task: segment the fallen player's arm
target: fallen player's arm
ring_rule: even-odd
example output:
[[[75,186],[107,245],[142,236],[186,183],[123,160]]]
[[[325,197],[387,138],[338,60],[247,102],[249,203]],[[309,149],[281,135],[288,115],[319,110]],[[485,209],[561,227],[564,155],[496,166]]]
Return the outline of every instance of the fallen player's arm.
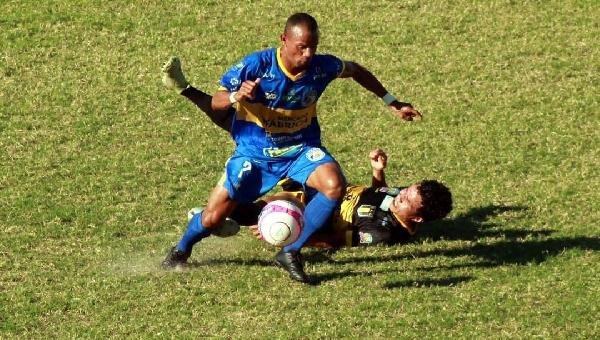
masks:
[[[386,187],[387,185],[383,169],[379,170],[373,169],[372,174],[372,182],[371,186],[375,188]]]
[[[369,157],[372,169],[372,181],[371,186],[375,188],[386,187],[387,185],[384,170],[387,165],[387,156],[385,152],[380,148],[376,148],[369,153]]]

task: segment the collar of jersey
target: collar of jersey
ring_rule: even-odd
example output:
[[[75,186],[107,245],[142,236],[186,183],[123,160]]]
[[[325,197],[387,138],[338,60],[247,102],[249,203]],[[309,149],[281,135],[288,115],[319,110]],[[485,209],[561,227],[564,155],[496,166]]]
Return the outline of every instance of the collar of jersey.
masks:
[[[415,231],[408,222],[403,221],[399,216],[389,209],[391,204],[393,204],[393,201],[396,196],[394,195],[390,195],[388,192],[379,207],[382,210],[386,212],[390,212],[395,220],[405,229],[412,235],[416,232]]]
[[[281,51],[281,50],[280,46],[276,51],[276,56],[278,65],[282,71],[287,77],[293,81],[295,81],[302,77],[304,75],[305,71],[303,71],[295,75],[293,75],[288,71],[284,65],[280,55]]]
[[[394,212],[390,211],[396,220],[410,235],[414,235],[416,232],[416,225],[412,224],[409,223],[404,221],[397,215]]]

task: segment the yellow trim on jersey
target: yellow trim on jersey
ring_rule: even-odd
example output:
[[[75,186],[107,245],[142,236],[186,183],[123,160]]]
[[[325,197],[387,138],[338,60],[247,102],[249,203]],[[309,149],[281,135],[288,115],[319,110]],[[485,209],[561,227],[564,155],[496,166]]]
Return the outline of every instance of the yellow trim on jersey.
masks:
[[[287,69],[283,63],[283,62],[280,55],[281,51],[281,48],[279,47],[276,52],[276,56],[277,62],[279,67],[282,71],[290,80],[295,81],[296,81],[304,75],[305,71],[303,71],[295,75],[292,75]],[[346,68],[346,63],[345,61],[340,59],[342,63],[342,67],[340,71],[336,76],[337,77],[338,77],[343,73]]]
[[[238,103],[236,115],[236,119],[252,122],[258,126],[264,128],[267,133],[292,133],[307,127],[311,124],[312,118],[316,116],[316,102],[303,109],[291,110],[292,109],[269,108],[261,103],[251,103],[246,101],[242,101]]]
[[[411,224],[407,223],[400,219],[397,215],[392,212],[395,218],[406,231],[412,236],[413,236],[416,234],[418,225],[417,224],[413,224],[411,227]]]
[[[360,197],[360,196],[365,189],[365,187],[359,186],[350,186],[346,188],[346,193],[344,197],[340,206],[340,212],[339,217],[345,222],[351,225],[354,211]]]
[[[357,204],[361,194],[366,188],[362,186],[348,186],[345,195],[340,206],[339,214],[335,212],[332,224],[332,226],[335,233],[345,233],[346,246],[352,246],[352,230],[350,227],[352,220],[354,209]]]
[[[281,53],[281,48],[279,47],[276,52],[276,57],[278,66],[279,66],[282,71],[290,80],[295,81],[299,79],[305,72],[306,71],[303,71],[295,75],[292,75],[286,68],[282,60],[280,55]]]

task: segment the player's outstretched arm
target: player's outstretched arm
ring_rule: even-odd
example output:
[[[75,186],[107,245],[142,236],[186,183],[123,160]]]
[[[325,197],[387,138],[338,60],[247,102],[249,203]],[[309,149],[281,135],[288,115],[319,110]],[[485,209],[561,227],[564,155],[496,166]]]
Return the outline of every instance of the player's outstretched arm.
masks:
[[[419,117],[422,118],[421,113],[413,108],[413,106],[409,103],[398,101],[394,96],[390,94],[376,77],[368,70],[357,63],[350,61],[345,61],[345,66],[344,71],[340,74],[339,78],[346,78],[351,77],[363,87],[381,98],[395,115],[407,121],[411,121],[415,118]]]
[[[387,156],[385,152],[380,148],[376,148],[369,153],[369,157],[372,169],[372,181],[371,186],[375,188],[383,187],[387,187],[384,170],[387,165]]]

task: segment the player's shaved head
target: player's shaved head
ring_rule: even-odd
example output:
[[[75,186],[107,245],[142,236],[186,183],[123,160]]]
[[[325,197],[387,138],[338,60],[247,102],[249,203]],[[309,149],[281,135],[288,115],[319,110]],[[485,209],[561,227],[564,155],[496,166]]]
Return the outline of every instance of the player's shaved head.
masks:
[[[314,35],[318,36],[319,32],[318,25],[316,19],[310,15],[306,13],[295,13],[288,18],[284,29],[284,34],[292,35],[296,33],[293,28],[297,27],[301,27],[305,28]]]
[[[318,46],[319,40],[318,26],[316,20],[310,15],[306,13],[295,13],[288,18],[283,32],[280,37],[282,44],[280,51],[281,59],[285,68],[292,74],[296,75],[306,70],[316,52]]]

